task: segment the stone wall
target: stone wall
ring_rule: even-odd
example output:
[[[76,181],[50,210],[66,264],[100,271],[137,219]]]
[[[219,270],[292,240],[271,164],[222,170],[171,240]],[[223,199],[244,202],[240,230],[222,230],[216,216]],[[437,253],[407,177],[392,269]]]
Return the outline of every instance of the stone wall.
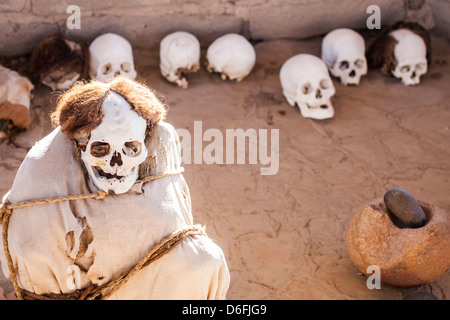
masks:
[[[183,30],[191,32],[197,36],[202,44],[206,45],[219,36],[228,32],[238,32],[253,40],[288,39],[300,39],[321,35],[337,27],[348,27],[356,29],[365,29],[368,16],[366,9],[373,3],[381,8],[381,25],[385,26],[406,18],[414,19],[450,38],[450,2],[446,0],[267,0],[134,0],[127,1],[115,0],[99,0],[95,1],[81,0],[0,0],[0,55],[10,56],[29,53],[45,35],[60,30],[65,30],[68,37],[89,42],[99,35],[106,32],[115,32],[124,36],[135,46],[151,49],[157,49],[163,36],[172,31]],[[81,29],[67,29],[66,23],[71,14],[66,12],[69,5],[78,5],[81,10]]]

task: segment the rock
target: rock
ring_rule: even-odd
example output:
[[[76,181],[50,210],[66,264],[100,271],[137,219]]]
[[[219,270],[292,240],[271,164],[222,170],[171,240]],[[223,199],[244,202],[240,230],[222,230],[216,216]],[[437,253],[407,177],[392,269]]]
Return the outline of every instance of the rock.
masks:
[[[402,189],[398,188],[392,188],[386,192],[384,196],[384,200],[386,207],[390,213],[399,219],[404,225],[396,223],[398,227],[403,227],[418,228],[424,226],[426,222],[426,216],[423,210],[414,197],[408,192]],[[395,224],[395,219],[393,219]]]
[[[363,206],[355,212],[348,225],[346,233],[346,245],[350,258],[358,270],[368,276],[372,275],[367,272],[369,266],[375,265],[380,268],[381,282],[395,286],[404,287],[417,286],[431,283],[443,275],[450,266],[450,216],[443,210],[434,205],[418,201],[428,218],[426,225],[420,228],[398,228],[390,218],[382,199],[380,198]]]

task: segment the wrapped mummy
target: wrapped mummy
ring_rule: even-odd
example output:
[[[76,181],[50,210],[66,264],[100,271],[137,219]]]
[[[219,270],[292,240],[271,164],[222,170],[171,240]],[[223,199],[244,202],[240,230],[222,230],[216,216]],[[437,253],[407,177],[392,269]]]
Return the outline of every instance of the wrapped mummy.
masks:
[[[112,33],[106,33],[96,38],[89,46],[90,58],[90,76],[94,79],[102,81],[114,78],[117,75],[126,75],[133,79],[135,79],[137,75],[134,65],[133,53],[131,44],[122,36]]]
[[[401,80],[404,85],[416,85],[420,83],[420,77],[424,75],[428,70],[428,66],[431,62],[431,39],[429,33],[417,23],[407,22],[399,22],[384,31],[370,46],[367,55],[369,67],[380,68],[383,75],[392,76]]]
[[[351,84],[354,85],[358,85],[362,76],[367,74],[367,63],[365,55],[365,42],[362,36],[358,33],[350,29],[344,28],[340,28],[332,31],[325,36],[322,42],[322,59],[327,65],[331,74],[337,78],[339,78],[341,83],[345,85]]]
[[[223,80],[230,79],[239,82],[241,81],[250,73],[254,66],[256,61],[256,56],[254,48],[246,38],[238,34],[231,33],[218,38],[208,47],[206,59],[207,59],[207,71],[220,73]]]
[[[196,37],[188,32],[179,31],[167,35],[163,38],[160,44],[160,70],[162,75],[170,82],[176,83],[180,88],[188,88],[188,82],[185,76],[189,73],[198,71],[200,67],[200,44]]]
[[[31,92],[34,87],[28,78],[21,76],[16,72],[0,65],[0,139],[8,137],[12,138],[11,135],[16,130],[20,131],[29,129],[31,125],[30,114],[30,106]]]
[[[334,117],[334,109],[331,103],[331,98],[335,93],[335,89],[326,65],[320,58],[309,54],[299,54],[288,59],[283,65],[280,71],[280,79],[283,92],[286,99],[291,106],[298,106],[303,117],[317,119],[325,119]]]
[[[31,77],[34,83],[40,82],[54,90],[65,90],[71,87],[75,81],[88,77],[89,53],[86,46],[79,42],[72,41],[67,39],[60,33],[49,35],[36,46],[30,57],[30,71]]]
[[[77,295],[88,287],[93,292],[108,285],[132,268],[168,235],[192,226],[191,200],[187,184],[180,172],[181,161],[179,140],[175,129],[163,120],[166,111],[149,89],[125,77],[116,77],[113,82],[105,83],[96,81],[86,84],[76,84],[60,98],[53,120],[61,125],[31,148],[20,168],[7,198],[10,204],[19,204],[30,199],[54,199],[62,196],[100,194],[105,197],[89,198],[55,202],[50,201],[33,206],[15,208],[10,216],[8,228],[8,255],[2,245],[0,251],[1,268],[7,277],[15,276],[24,297],[50,297],[54,294],[65,297]],[[195,235],[186,238],[161,258],[143,267],[116,291],[98,297],[112,299],[224,299],[229,285],[229,274],[222,250],[205,235]],[[7,263],[7,255],[15,267],[10,269]]]

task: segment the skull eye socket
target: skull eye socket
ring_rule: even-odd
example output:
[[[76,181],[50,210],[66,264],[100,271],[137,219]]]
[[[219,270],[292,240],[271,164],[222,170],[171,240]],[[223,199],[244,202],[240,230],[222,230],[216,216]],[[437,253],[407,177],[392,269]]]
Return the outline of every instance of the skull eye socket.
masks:
[[[349,66],[349,62],[347,61],[342,61],[339,66],[340,69],[343,70],[347,69]]]
[[[97,157],[101,157],[105,156],[109,153],[110,149],[110,145],[108,143],[102,142],[93,142],[91,145],[91,147],[90,152],[92,156]]]
[[[139,155],[141,151],[141,143],[138,141],[129,141],[124,144],[124,148],[123,151],[126,155],[130,157],[134,157]]]
[[[302,87],[302,90],[303,94],[309,94],[312,90],[311,86],[308,82],[306,85],[305,83]]]
[[[111,72],[112,69],[112,65],[109,63],[106,64],[101,67],[101,71],[103,75],[105,75]]]
[[[408,66],[405,66],[401,67],[400,71],[403,73],[409,72],[410,71],[410,67]]]
[[[131,71],[131,64],[129,62],[125,62],[121,64],[121,70],[127,73]]]
[[[364,60],[360,59],[357,59],[354,64],[355,64],[356,68],[361,69],[363,68],[365,63],[364,64]]]
[[[327,79],[322,79],[320,82],[320,88],[325,90],[326,89],[330,88],[331,84],[329,80]]]
[[[425,69],[426,65],[425,63],[420,63],[416,65],[416,71],[421,71]]]

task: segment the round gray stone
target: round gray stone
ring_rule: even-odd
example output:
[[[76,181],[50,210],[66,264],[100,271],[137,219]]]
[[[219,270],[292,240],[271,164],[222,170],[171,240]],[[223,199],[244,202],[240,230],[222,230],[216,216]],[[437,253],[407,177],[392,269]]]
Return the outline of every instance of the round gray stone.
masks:
[[[384,200],[386,207],[390,213],[400,220],[404,225],[405,227],[414,228],[422,227],[426,222],[426,216],[423,210],[414,197],[410,193],[405,190],[398,188],[392,188],[387,191],[384,196]]]

